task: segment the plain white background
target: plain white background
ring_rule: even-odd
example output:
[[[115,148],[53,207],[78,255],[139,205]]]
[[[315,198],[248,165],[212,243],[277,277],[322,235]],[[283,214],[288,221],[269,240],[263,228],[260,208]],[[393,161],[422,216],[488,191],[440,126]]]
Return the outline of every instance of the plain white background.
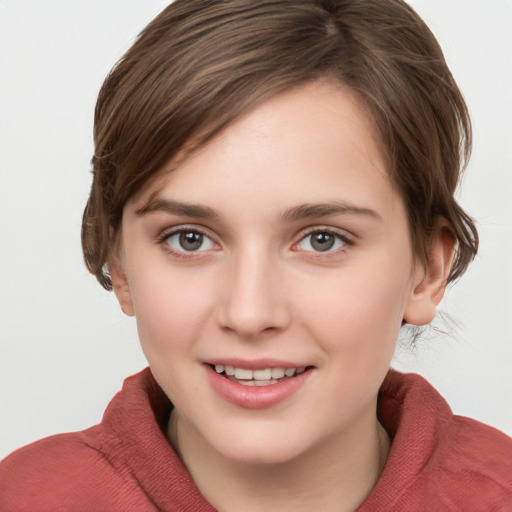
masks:
[[[138,343],[134,321],[123,316],[113,296],[102,290],[83,265],[79,239],[81,216],[90,184],[90,158],[92,154],[92,120],[95,98],[105,75],[138,33],[168,2],[159,0],[0,0],[0,458],[21,445],[54,433],[83,429],[100,421],[105,406],[122,385],[123,379],[146,365]],[[512,144],[512,80],[510,69],[512,58],[512,2],[508,0],[415,0],[411,2],[436,34],[470,107],[474,124],[474,152],[460,196],[463,205],[479,222],[482,243],[481,252],[471,269],[448,293],[441,307],[459,323],[445,336],[432,329],[416,348],[398,351],[394,367],[424,374],[445,396],[456,413],[476,418],[512,434]]]

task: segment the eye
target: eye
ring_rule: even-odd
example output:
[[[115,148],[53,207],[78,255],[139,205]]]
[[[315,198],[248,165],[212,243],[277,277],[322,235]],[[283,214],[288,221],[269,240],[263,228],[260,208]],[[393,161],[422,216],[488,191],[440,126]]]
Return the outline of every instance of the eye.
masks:
[[[342,248],[346,245],[350,243],[347,239],[340,235],[326,230],[320,230],[311,232],[301,239],[295,248],[302,251],[319,252],[324,253],[329,252],[333,252]]]
[[[172,252],[177,253],[186,253],[207,251],[215,248],[216,244],[206,235],[199,231],[191,229],[181,229],[165,236],[162,242],[169,246]]]

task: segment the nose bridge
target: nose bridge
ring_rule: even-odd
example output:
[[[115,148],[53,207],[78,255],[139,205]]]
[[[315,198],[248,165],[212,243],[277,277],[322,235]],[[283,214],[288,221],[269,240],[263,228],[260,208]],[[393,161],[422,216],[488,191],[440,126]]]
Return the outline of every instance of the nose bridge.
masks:
[[[287,325],[289,318],[289,313],[283,288],[282,269],[279,260],[262,247],[254,245],[239,250],[233,256],[228,264],[226,285],[221,306],[220,320],[223,328],[231,330],[244,337],[253,337],[263,332],[278,331],[282,329]]]

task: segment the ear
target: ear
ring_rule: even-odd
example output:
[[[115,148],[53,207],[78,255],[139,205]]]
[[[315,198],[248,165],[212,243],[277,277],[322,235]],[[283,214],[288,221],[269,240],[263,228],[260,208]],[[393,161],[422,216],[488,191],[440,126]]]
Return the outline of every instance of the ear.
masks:
[[[414,325],[426,325],[434,319],[437,308],[443,297],[446,287],[455,245],[455,240],[448,227],[446,219],[439,219],[432,239],[429,257],[426,266],[419,266],[414,276],[415,284],[404,313],[404,322]]]
[[[113,289],[122,310],[127,316],[135,316],[131,293],[131,292],[127,277],[119,262],[109,262],[109,273],[111,278]]]

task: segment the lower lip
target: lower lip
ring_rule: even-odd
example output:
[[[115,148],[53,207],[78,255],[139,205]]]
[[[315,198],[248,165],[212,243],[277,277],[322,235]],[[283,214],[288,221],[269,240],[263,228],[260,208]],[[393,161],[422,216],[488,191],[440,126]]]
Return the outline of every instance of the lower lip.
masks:
[[[238,406],[250,409],[257,409],[268,408],[278,404],[286,400],[299,390],[309,378],[311,374],[311,370],[307,370],[301,374],[267,386],[247,386],[233,382],[222,375],[217,373],[210,365],[205,364],[209,380],[213,388],[222,398],[231,403]]]

